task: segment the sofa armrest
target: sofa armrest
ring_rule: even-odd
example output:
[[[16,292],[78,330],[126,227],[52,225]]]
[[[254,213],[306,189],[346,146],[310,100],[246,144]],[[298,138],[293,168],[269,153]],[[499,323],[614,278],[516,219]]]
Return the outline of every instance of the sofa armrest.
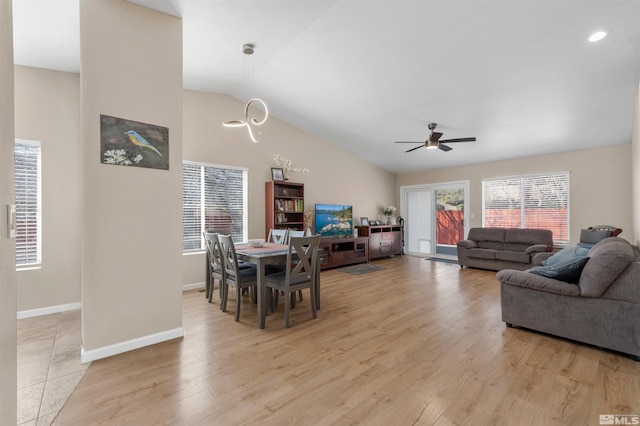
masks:
[[[580,289],[578,285],[572,284],[546,277],[524,271],[506,269],[498,272],[496,277],[502,284],[506,284],[518,287],[528,288],[534,290],[542,291],[555,294],[567,296],[580,296]]]
[[[459,247],[463,247],[468,249],[477,248],[478,246],[474,241],[470,240],[462,240],[457,242],[457,246]]]
[[[552,250],[552,246],[541,244],[534,244],[536,245],[532,245],[527,248],[526,247],[525,253],[529,254],[543,252],[551,252]]]
[[[540,252],[532,254],[531,258],[532,258],[531,264],[534,266],[538,266],[542,265],[545,260],[549,258],[555,254],[554,252]]]

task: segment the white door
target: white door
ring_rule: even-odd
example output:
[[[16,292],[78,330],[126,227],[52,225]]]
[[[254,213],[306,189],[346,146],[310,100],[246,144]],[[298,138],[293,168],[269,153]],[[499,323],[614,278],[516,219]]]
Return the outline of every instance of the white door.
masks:
[[[417,188],[412,190],[408,190],[405,194],[406,213],[405,214],[405,252],[409,254],[424,255],[433,253],[433,190]]]

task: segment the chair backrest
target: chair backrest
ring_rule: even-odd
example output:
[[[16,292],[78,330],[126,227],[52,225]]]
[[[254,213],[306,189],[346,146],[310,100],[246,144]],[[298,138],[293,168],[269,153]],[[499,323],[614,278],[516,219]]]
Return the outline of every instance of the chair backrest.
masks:
[[[619,228],[615,226],[605,225],[597,225],[595,226],[591,226],[587,229],[600,230],[607,230],[611,232],[610,236],[614,237],[618,235],[623,231]]]
[[[217,236],[219,242],[223,268],[227,280],[237,282],[239,274],[239,270],[235,248],[231,235],[219,235]]]
[[[286,241],[285,244],[288,244],[291,237],[300,237],[304,236],[304,231],[294,230],[288,230],[287,240],[284,241]]]
[[[293,284],[309,281],[314,285],[315,279],[315,270],[317,261],[318,249],[320,239],[319,235],[304,237],[290,237],[289,242],[287,261],[289,267],[286,271],[285,281],[287,288]]]
[[[270,229],[268,237],[266,241],[269,242],[280,244],[287,244],[287,242],[289,234],[287,229],[277,229],[271,228],[273,229]]]
[[[215,272],[219,273],[223,273],[224,269],[223,264],[222,254],[218,237],[217,233],[204,231],[203,234],[205,242],[206,250],[208,259]]]

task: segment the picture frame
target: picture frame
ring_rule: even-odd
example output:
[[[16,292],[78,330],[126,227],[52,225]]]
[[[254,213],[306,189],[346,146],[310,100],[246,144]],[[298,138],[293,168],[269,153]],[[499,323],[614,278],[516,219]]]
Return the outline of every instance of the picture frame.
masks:
[[[360,217],[361,225],[362,226],[369,226],[369,221],[367,217]]]
[[[282,168],[271,168],[271,173],[273,182],[274,181],[284,181],[284,172]]]
[[[165,127],[101,114],[100,119],[100,162],[103,164],[149,168],[156,169],[169,170],[169,129]]]

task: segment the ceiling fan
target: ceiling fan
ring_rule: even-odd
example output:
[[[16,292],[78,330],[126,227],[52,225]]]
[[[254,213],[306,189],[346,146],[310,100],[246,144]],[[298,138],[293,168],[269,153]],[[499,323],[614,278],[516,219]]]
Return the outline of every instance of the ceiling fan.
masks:
[[[427,149],[438,149],[442,150],[446,152],[451,150],[452,148],[442,143],[471,142],[477,141],[475,137],[457,138],[444,140],[440,140],[443,134],[439,132],[434,132],[434,131],[438,123],[429,123],[428,128],[431,132],[428,138],[425,142],[419,142],[397,141],[394,143],[419,143],[423,145],[404,151],[408,153],[423,147]]]

